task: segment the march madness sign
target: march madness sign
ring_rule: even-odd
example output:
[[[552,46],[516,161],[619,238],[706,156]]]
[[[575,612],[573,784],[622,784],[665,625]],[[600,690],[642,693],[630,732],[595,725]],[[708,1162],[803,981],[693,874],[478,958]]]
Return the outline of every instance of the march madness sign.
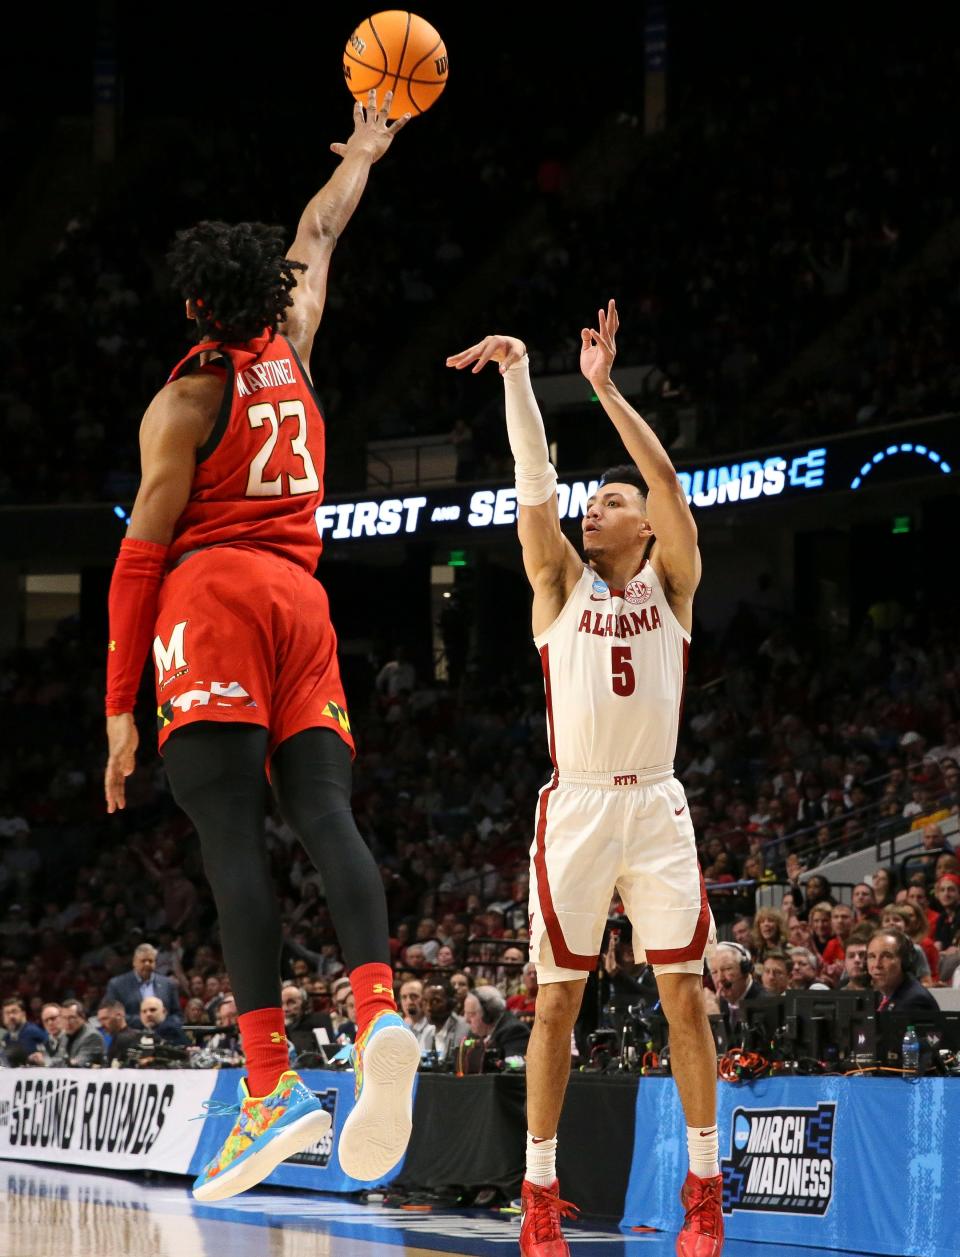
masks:
[[[748,1211],[823,1217],[829,1208],[833,1194],[834,1172],[833,1143],[837,1103],[829,1101],[810,1108],[735,1109],[732,1117],[730,1158],[722,1161],[723,1189],[722,1207],[725,1214]]]

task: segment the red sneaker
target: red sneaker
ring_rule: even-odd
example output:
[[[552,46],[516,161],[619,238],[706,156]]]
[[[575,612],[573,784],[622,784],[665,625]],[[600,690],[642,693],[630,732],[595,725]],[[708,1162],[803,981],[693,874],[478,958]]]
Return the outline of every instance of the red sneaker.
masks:
[[[555,1179],[551,1186],[546,1187],[523,1180],[521,1198],[522,1212],[521,1217],[520,1250],[523,1257],[569,1257],[569,1249],[561,1229],[560,1221],[562,1217],[576,1217],[577,1207],[559,1198],[559,1182]]]
[[[722,1250],[724,1234],[722,1210],[722,1175],[703,1179],[689,1171],[680,1195],[681,1203],[685,1210],[685,1221],[677,1237],[675,1252],[678,1257],[719,1257]]]

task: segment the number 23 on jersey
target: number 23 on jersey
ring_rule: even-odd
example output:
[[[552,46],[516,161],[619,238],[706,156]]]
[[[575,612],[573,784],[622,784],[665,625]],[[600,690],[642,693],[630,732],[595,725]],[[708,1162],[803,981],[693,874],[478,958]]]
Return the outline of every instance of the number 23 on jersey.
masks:
[[[247,409],[247,419],[252,429],[266,428],[266,439],[249,466],[246,497],[260,497],[317,493],[320,488],[319,478],[307,445],[307,418],[303,402],[297,399],[281,401],[277,406],[269,402],[256,403]],[[270,478],[265,478],[268,464],[280,444],[275,474]]]

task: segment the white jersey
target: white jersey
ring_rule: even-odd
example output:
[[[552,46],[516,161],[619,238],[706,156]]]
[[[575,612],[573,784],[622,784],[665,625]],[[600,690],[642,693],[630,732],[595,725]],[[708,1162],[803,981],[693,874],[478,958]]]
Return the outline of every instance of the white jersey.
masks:
[[[646,562],[624,590],[613,590],[587,566],[554,623],[534,639],[540,653],[544,675],[550,756],[555,767],[562,772],[629,774],[672,771],[681,713],[690,637],[677,621],[653,566]]]

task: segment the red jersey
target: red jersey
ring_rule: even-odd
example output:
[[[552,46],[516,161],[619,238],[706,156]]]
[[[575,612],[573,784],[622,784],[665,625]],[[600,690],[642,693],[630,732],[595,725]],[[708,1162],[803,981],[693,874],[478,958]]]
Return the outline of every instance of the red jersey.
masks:
[[[172,371],[168,383],[197,368],[199,354],[213,350],[227,361],[223,403],[208,441],[197,452],[197,465],[189,500],[176,525],[168,556],[171,567],[187,552],[216,545],[243,543],[287,558],[313,574],[323,548],[314,515],[322,500],[325,445],[324,423],[318,399],[294,347],[283,335],[267,331],[260,337],[239,345],[209,341],[196,345]]]

